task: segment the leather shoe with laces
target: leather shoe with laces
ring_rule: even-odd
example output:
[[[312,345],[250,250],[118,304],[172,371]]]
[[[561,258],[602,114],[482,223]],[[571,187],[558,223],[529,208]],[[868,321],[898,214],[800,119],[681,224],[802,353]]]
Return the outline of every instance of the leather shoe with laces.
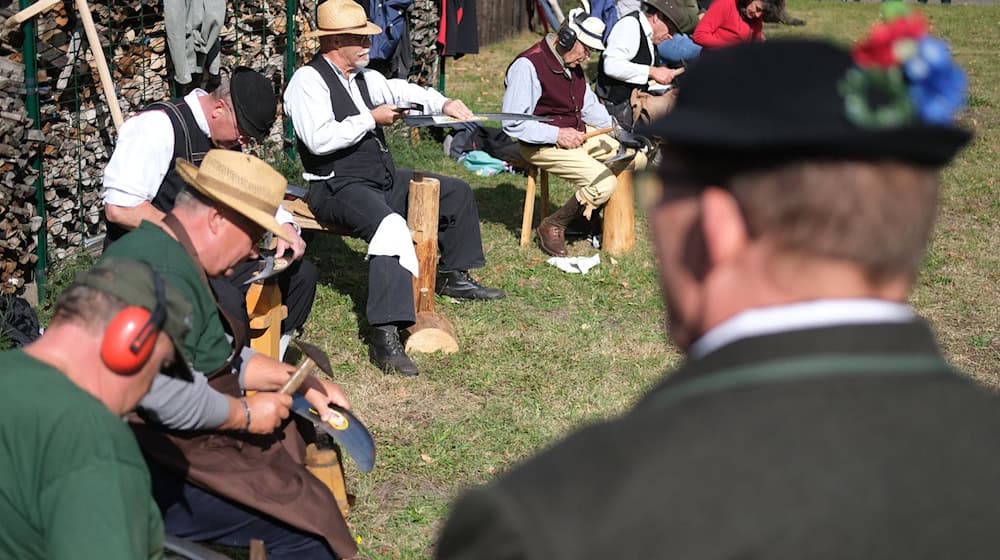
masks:
[[[370,361],[385,373],[398,373],[403,376],[416,376],[419,372],[416,366],[405,353],[404,349],[399,337],[398,329],[394,326],[379,326],[372,329],[369,335],[369,355]]]
[[[467,271],[439,271],[436,278],[435,290],[437,294],[448,296],[459,299],[480,300],[494,300],[504,298],[506,293],[500,289],[484,287],[471,277]]]
[[[555,225],[550,224],[543,220],[536,229],[539,245],[543,252],[551,256],[560,257],[568,256],[565,242],[565,228]]]

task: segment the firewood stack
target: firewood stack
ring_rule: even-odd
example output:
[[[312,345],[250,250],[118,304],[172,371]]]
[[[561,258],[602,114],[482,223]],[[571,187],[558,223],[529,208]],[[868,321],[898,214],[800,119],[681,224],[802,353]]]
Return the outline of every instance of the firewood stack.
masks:
[[[38,175],[30,160],[37,152],[42,136],[33,128],[24,104],[25,85],[24,80],[24,67],[11,52],[10,45],[0,42],[0,294],[17,293],[23,286],[37,259],[34,253],[36,246],[34,234],[41,226],[42,218],[36,216],[34,200],[35,182]]]
[[[99,243],[104,229],[100,196],[102,173],[117,138],[90,49],[72,2],[64,2],[35,18],[41,131],[34,131],[24,104],[25,92],[20,32],[4,35],[11,42],[0,44],[0,269],[0,292],[18,291],[34,266],[36,242],[34,235],[43,225],[41,217],[35,217],[34,183],[37,175],[30,163],[32,154],[43,153],[43,177],[49,262],[58,262]],[[161,4],[147,0],[126,0],[110,3],[91,2],[90,6],[110,67],[121,107],[126,118],[150,103],[171,97],[172,76]],[[277,92],[283,90],[286,21],[284,0],[243,0],[231,5],[221,36],[223,70],[246,64],[274,78]],[[300,32],[306,30],[317,3],[313,0],[300,3],[297,16]],[[318,44],[300,40],[296,46],[300,62],[311,55]],[[272,138],[280,143],[283,127],[280,119],[272,130]],[[17,3],[0,11],[0,22],[16,11]]]

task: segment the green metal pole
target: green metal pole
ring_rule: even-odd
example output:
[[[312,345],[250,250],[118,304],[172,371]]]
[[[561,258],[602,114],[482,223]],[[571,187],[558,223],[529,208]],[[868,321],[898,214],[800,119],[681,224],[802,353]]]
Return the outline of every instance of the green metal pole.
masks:
[[[437,89],[443,96],[445,93],[445,64],[446,58],[443,54],[440,58],[439,71],[438,81],[438,85]]]
[[[41,225],[37,234],[36,256],[36,281],[39,303],[44,302],[46,294],[45,289],[47,266],[47,227],[42,161],[42,150],[33,158],[32,165],[37,172],[35,186],[36,215],[41,218]],[[25,69],[26,109],[35,129],[41,130],[40,105],[38,95],[36,41],[36,29],[33,19],[23,25],[24,35],[22,50]],[[19,0],[20,10],[31,6],[34,0]]]
[[[295,70],[296,59],[295,42],[296,37],[295,28],[295,16],[297,9],[297,0],[286,0],[286,42],[284,78],[283,82],[286,86]],[[287,118],[283,118],[283,122],[286,141],[286,155],[290,161],[295,159],[295,141],[294,130],[291,121]]]

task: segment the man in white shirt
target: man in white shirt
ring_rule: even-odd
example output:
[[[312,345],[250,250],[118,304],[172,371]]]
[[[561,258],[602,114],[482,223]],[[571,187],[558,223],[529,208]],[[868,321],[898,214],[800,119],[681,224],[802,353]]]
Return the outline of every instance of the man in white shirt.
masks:
[[[266,137],[275,121],[277,101],[271,80],[246,67],[239,67],[211,93],[196,89],[183,98],[153,104],[126,121],[121,128],[115,148],[104,171],[103,188],[108,245],[144,220],[160,225],[166,212],[173,208],[175,198],[185,184],[174,169],[175,159],[182,158],[199,165],[206,152],[213,148],[240,149],[251,142]],[[278,280],[289,316],[282,322],[283,348],[292,334],[303,327],[311,310],[318,274],[314,264],[301,260],[306,246],[291,214],[280,207],[276,216],[291,241],[277,240],[276,255],[290,251],[294,261]],[[243,261],[229,277],[212,280],[223,306],[236,317],[246,317],[243,297],[248,287],[243,284],[259,267],[255,261]]]
[[[688,73],[673,111],[646,131],[663,140],[660,199],[648,212],[671,337],[688,360],[622,417],[587,427],[458,502],[439,540],[438,560],[662,558],[744,558],[840,560],[846,558],[993,558],[1000,547],[997,428],[1000,424],[998,398],[946,364],[930,328],[906,303],[931,235],[941,170],[972,137],[952,120],[962,104],[964,79],[944,51],[935,53],[935,70],[954,76],[957,85],[937,90],[955,106],[930,118],[914,111],[892,125],[877,121],[871,112],[886,107],[868,101],[865,72],[886,72],[856,65],[847,49],[828,43],[798,39],[741,45],[704,53]],[[916,97],[895,102],[923,105]]]
[[[416,321],[411,279],[420,273],[405,216],[412,170],[395,168],[382,128],[402,118],[398,103],[419,104],[427,111],[465,119],[472,114],[461,100],[447,98],[433,90],[400,80],[386,80],[380,73],[367,69],[372,36],[381,33],[380,27],[368,21],[363,8],[352,0],[327,0],[317,10],[318,29],[305,35],[319,38],[320,48],[313,60],[294,73],[284,94],[284,111],[293,123],[305,178],[309,183],[308,205],[319,221],[343,227],[368,243],[369,281],[366,317],[372,328],[368,336],[370,360],[380,369],[410,377],[419,371],[403,350],[398,331]],[[468,183],[455,178],[426,173],[440,181],[439,266],[436,281],[436,293],[464,299],[491,300],[505,297],[503,290],[483,287],[467,271],[484,265],[477,204]]]
[[[622,125],[630,129],[641,113],[645,113],[645,119],[650,122],[665,114],[673,100],[673,94],[651,95],[645,94],[653,83],[658,84],[658,89],[672,83],[675,77],[684,71],[655,65],[657,56],[656,46],[670,39],[682,30],[694,28],[697,19],[695,14],[676,0],[643,0],[641,9],[621,16],[612,28],[607,39],[607,46],[601,57],[597,80],[596,93]]]

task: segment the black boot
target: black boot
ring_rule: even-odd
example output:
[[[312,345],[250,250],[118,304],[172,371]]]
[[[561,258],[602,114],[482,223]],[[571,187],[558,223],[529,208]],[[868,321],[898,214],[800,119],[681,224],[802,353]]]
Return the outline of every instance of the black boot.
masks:
[[[397,372],[403,376],[418,376],[418,369],[405,353],[404,349],[400,340],[398,330],[395,325],[380,325],[372,327],[369,337],[369,353],[370,361],[385,373],[392,373]]]
[[[467,271],[447,271],[439,270],[436,279],[435,290],[437,294],[444,295],[459,299],[480,300],[492,300],[505,298],[505,292],[499,289],[484,287],[471,277]]]
[[[540,247],[548,255],[562,257],[567,255],[565,240],[565,230],[570,221],[576,217],[583,214],[584,206],[580,204],[574,194],[562,207],[542,220],[536,231]]]

